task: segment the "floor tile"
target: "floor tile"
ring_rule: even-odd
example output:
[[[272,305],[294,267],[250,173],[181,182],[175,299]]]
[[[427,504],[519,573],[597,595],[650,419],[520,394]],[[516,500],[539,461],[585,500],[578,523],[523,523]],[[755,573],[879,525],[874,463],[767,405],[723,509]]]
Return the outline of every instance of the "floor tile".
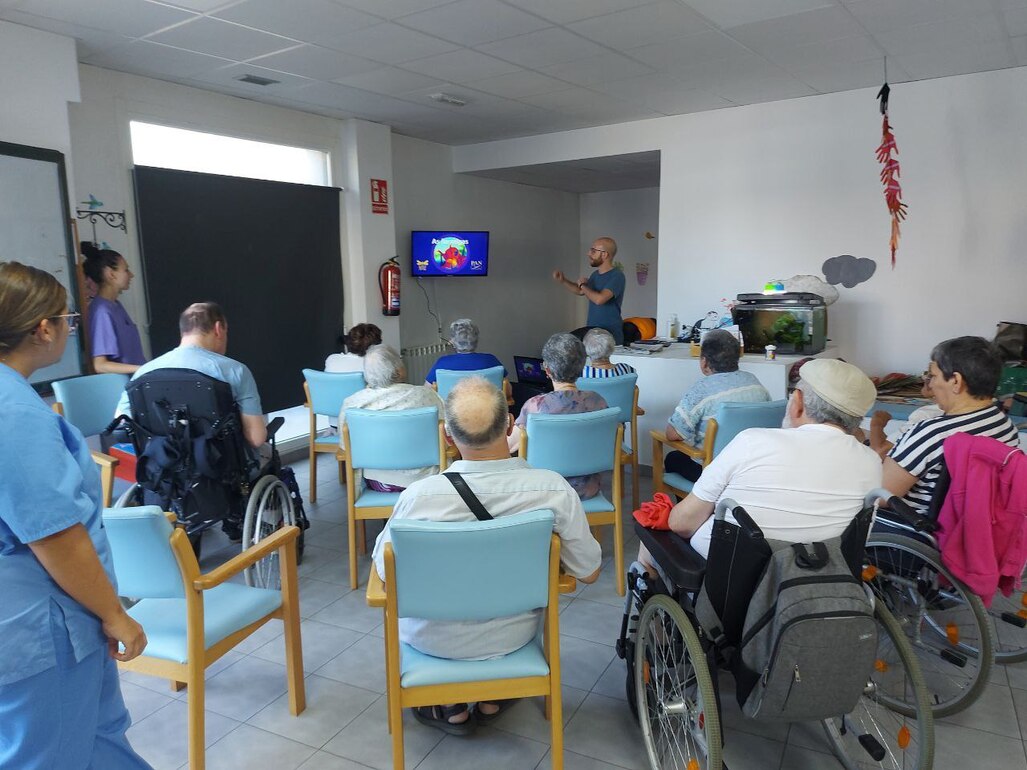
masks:
[[[272,619],[255,632],[234,647],[233,650],[239,653],[250,654],[274,639],[281,637],[283,634],[283,624],[281,620],[276,619]]]
[[[936,731],[935,758],[934,770],[967,770],[967,768],[994,768],[1004,770],[1025,770],[1027,766],[1023,742],[1018,739],[1006,738],[995,734],[953,725],[945,725]]]
[[[382,770],[392,770],[393,764],[392,758],[391,739],[387,726],[387,711],[386,700],[383,696],[347,726],[323,747],[324,751]],[[442,731],[419,724],[408,711],[403,714],[403,727],[405,767],[412,769],[444,738]]]
[[[336,558],[322,565],[308,575],[318,580],[334,584],[342,588],[346,591],[350,591],[350,582],[347,550],[343,549],[336,553]],[[362,583],[367,577],[367,569],[358,571]]]
[[[497,729],[544,743],[549,744],[551,736],[550,722],[544,717],[544,700],[540,697],[522,699],[505,711],[492,725]],[[562,700],[563,722],[567,725],[588,693],[565,685],[561,688]]]
[[[318,577],[321,573],[320,569],[300,579],[299,583],[300,605],[300,613],[302,617],[309,618],[316,614],[335,601],[341,598],[351,590],[346,586],[335,583],[325,582]]]
[[[133,721],[138,722],[167,705],[175,699],[172,694],[169,687],[166,694],[158,692],[155,690],[137,685],[123,679],[120,683],[120,687],[125,704]]]
[[[207,750],[207,769],[212,770],[295,770],[314,754],[314,749],[310,747],[257,728],[244,724],[224,737]]]
[[[615,765],[569,751],[565,750],[563,754],[563,766],[564,770],[621,770],[621,766]],[[551,751],[549,751],[536,768],[539,770],[550,770],[552,763]]]
[[[188,709],[186,704],[176,700],[130,727],[127,735],[134,749],[157,770],[176,769],[188,761]],[[208,747],[239,726],[239,722],[207,710],[205,714],[205,743]]]
[[[302,644],[304,672],[313,672],[364,636],[358,632],[310,620],[303,620],[300,628]],[[255,650],[252,656],[283,665],[286,665],[284,635]]]
[[[589,641],[561,633],[560,646],[560,669],[561,680],[564,684],[583,690],[591,690],[616,656],[614,647]]]
[[[312,616],[316,621],[339,626],[364,633],[369,631],[382,623],[383,613],[381,608],[374,608],[367,605],[365,595],[366,586],[362,585],[359,589],[351,591]]]
[[[286,667],[253,657],[247,657],[241,661],[207,681],[206,701],[207,709],[243,722],[247,720],[286,691]]]
[[[625,598],[616,593],[616,571],[612,558],[607,565],[605,561],[596,583],[584,585],[577,596],[588,600],[611,605],[623,610],[625,603]],[[633,552],[630,560],[625,552],[626,566],[635,557]]]
[[[1018,719],[1022,738],[1027,737],[1027,691],[1016,689],[1010,689],[1012,696],[1014,705]]]
[[[339,757],[323,751],[319,751],[300,766],[299,770],[367,770],[367,766]]]
[[[821,722],[803,722],[801,723],[793,723],[788,726],[789,730],[787,740],[788,745],[792,745],[825,753],[831,753],[832,749]]]
[[[834,755],[820,752],[792,745],[787,745],[785,750],[781,766],[782,770],[837,770],[841,767]]]
[[[967,709],[937,722],[953,724],[1019,739],[1021,738],[1020,724],[1013,703],[1012,693],[1009,687],[999,685],[987,684],[979,698]]]
[[[318,675],[378,693],[384,693],[386,689],[384,665],[384,644],[381,639],[371,636],[366,635],[315,671]]]
[[[1027,690],[1027,661],[1004,666],[1010,687]]]
[[[184,699],[187,694],[185,689],[178,691],[172,691],[169,680],[132,671],[125,671],[120,674],[122,682],[128,682],[179,699]],[[234,649],[228,652],[208,667],[205,672],[205,680],[209,680],[229,667],[244,659],[247,656]]]
[[[785,747],[784,743],[755,735],[736,731],[725,733],[723,755],[724,765],[732,770],[762,770],[781,767],[781,762]]]
[[[626,683],[628,674],[627,663],[615,655],[605,671],[592,688],[592,691],[608,697],[627,701]]]
[[[321,567],[341,558],[345,562],[345,554],[334,550],[314,545],[315,537],[309,533],[316,532],[316,525],[313,525],[306,538],[307,542],[304,553],[303,561],[298,568],[298,572],[301,577],[309,575]]]
[[[574,752],[629,768],[643,770],[648,767],[639,726],[633,719],[626,702],[591,693],[587,696],[565,729],[565,747]]]
[[[587,600],[579,597],[560,615],[560,629],[562,635],[567,635],[610,646],[614,644],[618,635],[623,614],[622,608]]]
[[[417,767],[417,770],[477,770],[486,766],[490,770],[534,770],[548,750],[548,745],[491,728],[479,727],[474,735],[468,737],[446,736]]]
[[[307,709],[297,716],[290,714],[288,693],[284,694],[248,720],[248,724],[315,748],[321,747],[380,697],[378,693],[372,692],[319,676],[310,676],[305,679]]]

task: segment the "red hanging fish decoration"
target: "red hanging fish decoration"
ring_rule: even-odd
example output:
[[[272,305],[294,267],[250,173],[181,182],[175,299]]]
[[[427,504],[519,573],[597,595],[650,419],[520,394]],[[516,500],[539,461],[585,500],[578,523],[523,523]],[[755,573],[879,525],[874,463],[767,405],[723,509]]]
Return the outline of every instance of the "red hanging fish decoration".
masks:
[[[900,165],[897,156],[899,151],[888,118],[888,99],[890,92],[890,87],[886,81],[877,96],[880,102],[880,110],[883,116],[882,141],[876,151],[877,159],[882,165],[880,179],[885,188],[884,193],[886,202],[892,221],[890,244],[892,268],[894,268],[896,260],[896,253],[900,236],[900,222],[906,218],[907,205],[901,201],[902,191],[899,181]]]

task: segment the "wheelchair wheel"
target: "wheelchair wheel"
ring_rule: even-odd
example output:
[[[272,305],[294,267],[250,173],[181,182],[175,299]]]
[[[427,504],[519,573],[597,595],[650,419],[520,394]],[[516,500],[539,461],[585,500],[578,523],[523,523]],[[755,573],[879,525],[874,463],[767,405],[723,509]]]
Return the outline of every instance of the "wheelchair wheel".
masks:
[[[121,508],[137,506],[143,504],[142,500],[143,492],[142,487],[137,483],[133,483],[127,490],[120,495],[118,499],[114,502],[112,507],[117,508]]]
[[[650,765],[655,770],[718,770],[722,767],[721,729],[713,686],[702,647],[691,622],[684,611],[669,595],[656,595],[646,602],[639,618],[635,649],[634,679],[641,727]]]
[[[861,770],[865,768],[886,768],[890,770],[927,770],[933,766],[934,730],[930,696],[924,682],[918,659],[900,624],[881,602],[876,601],[875,614],[879,627],[877,658],[863,694],[853,711],[842,717],[824,720],[823,725],[836,756],[847,770]],[[909,715],[892,710],[890,701],[899,701],[911,704]]]
[[[995,661],[1003,665],[1027,660],[1027,591],[1022,587],[1007,597],[998,590],[988,611],[993,619],[995,628]],[[1027,578],[1027,567],[1023,575]]]
[[[933,715],[937,718],[958,712],[968,707],[980,696],[988,681],[994,655],[992,626],[981,599],[975,595],[944,566],[937,551],[910,537],[871,533],[866,546],[867,560],[877,571],[869,584],[903,629],[917,655],[933,705]],[[899,698],[892,702],[893,707],[910,715],[914,706],[910,701]]]
[[[293,504],[288,491],[284,484],[274,475],[267,475],[258,480],[254,486],[249,497],[244,520],[241,545],[243,551],[265,539],[283,527],[295,524]],[[279,554],[275,552],[268,555],[244,571],[247,585],[278,590],[281,585]]]

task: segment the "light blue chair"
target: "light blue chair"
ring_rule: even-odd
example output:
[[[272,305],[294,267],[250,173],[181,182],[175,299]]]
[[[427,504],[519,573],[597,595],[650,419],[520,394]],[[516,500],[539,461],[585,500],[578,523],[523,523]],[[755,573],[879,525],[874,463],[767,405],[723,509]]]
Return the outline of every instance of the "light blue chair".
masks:
[[[54,382],[55,403],[52,408],[87,437],[102,434],[114,418],[114,412],[129,380],[128,374],[105,373],[72,378]],[[92,456],[100,469],[104,507],[109,507],[112,501],[114,476],[119,460],[101,451],[93,451]]]
[[[404,410],[347,409],[341,429],[343,446],[347,457],[346,478],[350,582],[354,590],[358,585],[357,554],[367,552],[363,521],[370,519],[388,519],[400,493],[385,493],[366,488],[355,473],[361,469],[404,470],[436,466],[443,471],[447,465],[446,445],[443,435],[443,426],[436,406]]]
[[[680,451],[705,466],[739,433],[748,428],[780,428],[786,412],[787,400],[750,403],[734,402],[720,404],[715,413],[707,422],[703,447],[697,448],[683,442],[669,440],[663,431],[651,431],[653,443],[653,484],[655,492],[673,493],[682,498],[690,493],[694,484],[678,473],[664,473],[664,447]]]
[[[274,617],[283,620],[290,712],[296,716],[306,708],[301,646],[296,547],[300,530],[294,526],[284,527],[206,575],[202,574],[184,529],[173,527],[174,517],[153,506],[104,510],[103,521],[110,545],[120,594],[140,600],[127,611],[143,628],[149,641],[143,655],[118,665],[122,669],[170,679],[175,690],[188,686],[188,737],[190,770],[204,770],[204,701],[205,669]],[[280,556],[281,591],[251,587],[228,580],[276,550]]]
[[[339,463],[339,480],[341,484],[344,480],[343,467],[345,460],[345,454],[335,436],[328,440],[318,441],[316,422],[317,415],[324,415],[336,420],[347,397],[365,388],[363,372],[332,373],[303,368],[305,401],[309,411],[309,475],[310,485],[309,500],[312,504],[316,502],[317,468],[316,455],[320,453],[334,453]]]
[[[632,470],[632,499],[633,509],[638,509],[640,505],[639,480],[639,463],[636,449],[638,445],[637,424],[639,392],[637,386],[637,374],[630,373],[606,378],[579,378],[576,384],[578,389],[597,392],[604,398],[608,406],[620,408],[626,432],[630,431],[630,446],[626,443],[622,445],[622,475],[625,464],[629,463]]]
[[[614,525],[613,541],[618,592],[622,597],[625,592],[625,582],[622,525],[622,481],[621,464],[623,436],[622,412],[616,406],[601,410],[577,414],[528,414],[525,430],[521,432],[520,455],[532,467],[552,470],[566,477],[612,472],[612,501],[601,493],[582,502],[590,527]]]
[[[504,516],[491,521],[462,523],[403,520],[391,523],[391,542],[385,545],[385,640],[389,725],[392,736],[394,769],[404,769],[402,708],[545,695],[545,714],[550,723],[553,769],[562,768],[563,738],[558,615],[560,540],[553,533],[553,512],[546,510]],[[442,621],[478,621],[515,615],[542,609],[543,633],[529,644],[505,656],[486,660],[453,660],[428,656],[399,641],[398,619],[410,617]],[[376,572],[372,566],[367,600],[375,607],[382,604],[373,600]]]
[[[436,388],[440,397],[445,401],[452,387],[462,379],[473,376],[482,377],[494,385],[505,394],[507,393],[504,369],[501,365],[485,369],[464,371],[440,369],[436,370]]]

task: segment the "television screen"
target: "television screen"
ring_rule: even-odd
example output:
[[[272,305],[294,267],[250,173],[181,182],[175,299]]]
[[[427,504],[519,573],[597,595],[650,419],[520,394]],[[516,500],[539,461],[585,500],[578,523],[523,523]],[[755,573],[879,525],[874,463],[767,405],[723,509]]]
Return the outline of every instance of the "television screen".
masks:
[[[489,231],[412,231],[412,251],[411,272],[414,277],[435,276],[485,276],[488,271],[488,251]]]

